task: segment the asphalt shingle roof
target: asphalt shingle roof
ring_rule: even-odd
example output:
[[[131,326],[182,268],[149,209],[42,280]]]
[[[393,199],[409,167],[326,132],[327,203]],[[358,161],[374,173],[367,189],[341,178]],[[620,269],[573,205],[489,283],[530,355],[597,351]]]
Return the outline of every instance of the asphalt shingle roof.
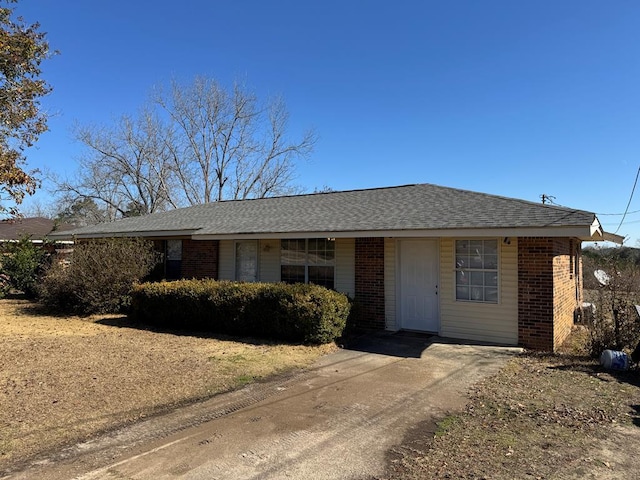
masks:
[[[41,240],[54,232],[58,232],[67,231],[75,227],[66,223],[58,224],[53,220],[41,217],[28,217],[26,218],[16,218],[4,219],[0,221],[0,240],[18,240],[27,235],[33,240]]]
[[[409,230],[426,230],[547,227],[590,226],[596,215],[585,211],[428,184],[403,186],[236,201],[216,202],[81,228],[67,233],[79,235],[140,234],[163,231],[193,233],[209,235],[325,232]]]

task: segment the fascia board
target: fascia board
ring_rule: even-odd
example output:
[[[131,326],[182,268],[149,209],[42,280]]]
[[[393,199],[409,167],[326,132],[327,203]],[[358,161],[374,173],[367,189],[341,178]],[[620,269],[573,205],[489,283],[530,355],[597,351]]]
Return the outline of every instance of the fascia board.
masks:
[[[577,226],[573,227],[512,228],[476,229],[471,228],[467,229],[407,230],[361,231],[319,231],[297,232],[249,233],[210,234],[197,232],[192,235],[192,240],[222,240],[245,239],[269,239],[292,238],[349,238],[372,237],[419,238],[492,237],[560,237],[591,238],[591,232],[589,226]]]
[[[144,231],[138,232],[134,231],[128,232],[104,232],[89,234],[90,233],[82,234],[75,234],[63,236],[62,234],[56,236],[54,239],[62,238],[77,239],[111,238],[139,237],[146,238],[162,238],[169,237],[173,238],[180,237],[184,239],[188,239],[192,237],[193,233],[198,230],[173,230],[151,231]]]
[[[583,240],[592,241],[607,241],[615,243],[622,245],[624,241],[624,237],[613,233],[605,232],[596,216],[590,228],[591,232],[590,238]]]
[[[623,244],[625,237],[619,235],[606,232],[603,232],[602,235],[603,240],[615,243],[621,245]]]

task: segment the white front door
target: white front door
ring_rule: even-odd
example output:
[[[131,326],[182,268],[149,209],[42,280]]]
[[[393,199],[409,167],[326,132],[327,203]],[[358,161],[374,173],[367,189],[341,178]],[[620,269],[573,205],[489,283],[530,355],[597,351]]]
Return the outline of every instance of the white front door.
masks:
[[[399,241],[399,296],[398,311],[401,329],[434,332],[439,332],[439,309],[437,292],[438,286],[438,272],[439,266],[437,241],[425,239],[408,239]]]

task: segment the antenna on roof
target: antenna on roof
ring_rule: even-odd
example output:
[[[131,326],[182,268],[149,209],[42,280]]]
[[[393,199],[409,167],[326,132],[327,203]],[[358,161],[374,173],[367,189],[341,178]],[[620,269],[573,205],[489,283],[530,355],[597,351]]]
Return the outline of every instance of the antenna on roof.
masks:
[[[547,204],[547,203],[551,204],[555,204],[554,200],[557,197],[549,195],[543,193],[540,196],[541,199],[543,204]]]

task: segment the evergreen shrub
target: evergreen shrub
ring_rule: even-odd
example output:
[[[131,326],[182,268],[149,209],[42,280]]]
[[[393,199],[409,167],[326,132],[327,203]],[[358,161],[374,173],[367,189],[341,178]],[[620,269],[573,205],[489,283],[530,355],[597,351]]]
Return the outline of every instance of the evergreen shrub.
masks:
[[[208,280],[181,280],[172,282],[145,283],[137,285],[133,288],[130,314],[135,321],[171,328],[199,330],[236,335],[261,337],[308,344],[320,344],[332,342],[341,336],[345,328],[350,309],[350,303],[346,295],[315,285],[274,283],[243,283]]]
[[[31,240],[29,236],[24,236],[19,241],[6,243],[2,250],[2,257],[0,261],[0,295],[5,296],[11,288],[23,292],[27,298],[35,298],[37,294],[37,288],[47,264],[49,256],[42,246],[34,244]]]

